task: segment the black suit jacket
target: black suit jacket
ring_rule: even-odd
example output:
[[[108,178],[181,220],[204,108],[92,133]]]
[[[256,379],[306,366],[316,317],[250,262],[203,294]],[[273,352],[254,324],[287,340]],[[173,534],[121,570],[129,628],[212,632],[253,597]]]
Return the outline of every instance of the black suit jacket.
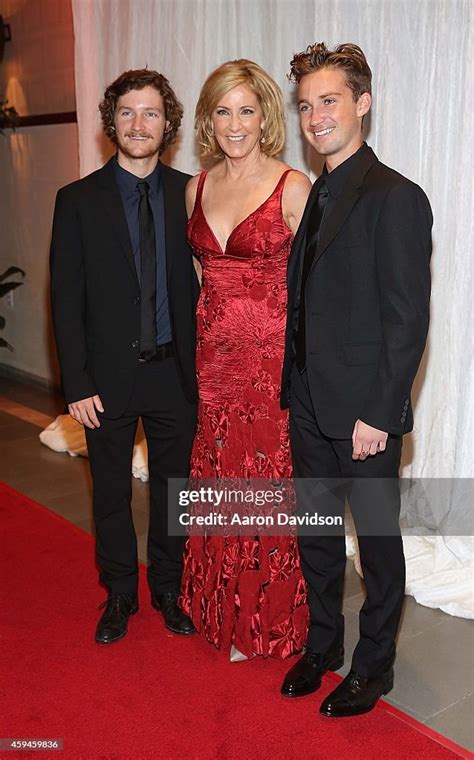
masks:
[[[126,219],[111,159],[102,169],[59,190],[55,207],[51,251],[51,281],[53,320],[65,397],[68,403],[99,394],[108,417],[118,417],[123,413],[130,397],[138,364],[140,329],[140,291]],[[199,287],[186,237],[186,215],[184,193],[189,176],[161,164],[164,193],[167,282],[171,328],[178,370],[186,397],[191,401],[197,400],[195,368],[195,311]]]
[[[411,387],[424,350],[429,320],[430,268],[432,215],[428,200],[420,187],[381,163],[369,147],[365,144],[359,152],[339,197],[325,220],[306,288],[307,373],[313,406],[322,432],[332,438],[350,438],[357,418],[379,429],[397,435],[411,431],[413,424],[410,397]],[[302,261],[306,245],[306,232],[320,179],[313,186],[289,259],[287,278],[289,297],[281,403],[283,408],[288,407],[290,377],[294,359],[293,338],[298,316]]]

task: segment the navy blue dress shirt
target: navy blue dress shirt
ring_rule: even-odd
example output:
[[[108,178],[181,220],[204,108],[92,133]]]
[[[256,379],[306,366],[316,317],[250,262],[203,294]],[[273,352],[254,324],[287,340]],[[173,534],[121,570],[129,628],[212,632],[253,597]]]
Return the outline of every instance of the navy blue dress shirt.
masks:
[[[116,160],[114,166],[116,180],[120,193],[126,217],[138,279],[141,279],[140,239],[139,228],[139,192],[137,188],[137,183],[142,180],[147,181],[150,188],[148,196],[154,219],[156,252],[156,322],[157,346],[172,341],[168,302],[166,271],[166,252],[164,206],[164,196],[159,162],[150,175],[144,178],[138,177],[124,169]]]

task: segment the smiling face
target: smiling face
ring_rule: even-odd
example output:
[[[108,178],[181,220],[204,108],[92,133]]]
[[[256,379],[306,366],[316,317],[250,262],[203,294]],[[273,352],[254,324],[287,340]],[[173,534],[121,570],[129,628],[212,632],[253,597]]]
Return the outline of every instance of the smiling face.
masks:
[[[369,111],[371,103],[371,95],[364,92],[355,103],[352,91],[347,84],[344,72],[334,68],[323,68],[302,77],[298,89],[298,96],[301,128],[304,136],[311,146],[320,154],[326,156],[327,169],[330,171],[354,154],[363,143],[361,128],[363,116]]]
[[[134,162],[138,160],[149,159],[158,155],[165,131],[169,128],[169,123],[166,119],[163,99],[161,95],[154,87],[147,86],[139,90],[135,89],[118,98],[114,121],[116,133],[119,156],[126,163]]]
[[[231,89],[220,99],[212,114],[212,124],[215,137],[224,155],[231,159],[245,158],[252,153],[259,152],[261,130],[265,124],[261,107],[257,97],[253,90],[246,84],[242,84]]]

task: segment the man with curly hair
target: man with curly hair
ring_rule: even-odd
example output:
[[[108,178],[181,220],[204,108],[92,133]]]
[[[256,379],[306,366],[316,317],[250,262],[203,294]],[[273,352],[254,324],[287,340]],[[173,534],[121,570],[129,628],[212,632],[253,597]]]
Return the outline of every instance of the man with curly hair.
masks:
[[[186,478],[195,428],[197,395],[195,375],[195,309],[199,288],[186,238],[185,186],[190,177],[161,163],[159,157],[174,140],[182,119],[182,109],[167,79],[156,71],[133,70],[122,73],[107,89],[100,107],[104,130],[117,148],[116,155],[100,170],[59,190],[55,207],[51,252],[52,311],[64,392],[71,416],[85,427],[93,484],[93,510],[96,532],[96,556],[101,582],[109,592],[95,634],[96,643],[107,644],[120,640],[127,634],[129,617],[137,612],[138,565],[136,536],[131,511],[131,463],[137,422],[141,417],[148,445],[150,508],[148,539],[148,577],[152,606],[163,614],[166,627],[177,634],[193,634],[194,626],[177,605],[182,569],[183,538],[168,536],[168,478]]]
[[[380,162],[363,139],[362,124],[371,106],[371,72],[362,50],[355,44],[342,44],[330,51],[322,42],[293,57],[290,77],[297,83],[301,130],[307,142],[325,161],[322,173],[313,186],[288,262],[288,314],[281,405],[290,407],[290,434],[299,510],[343,516],[347,497],[356,528],[367,596],[360,612],[360,637],[353,654],[350,673],[319,707],[323,715],[336,718],[367,713],[393,686],[396,636],[404,599],[405,567],[399,523],[400,497],[398,478],[403,434],[413,429],[410,393],[426,342],[429,318],[431,233],[432,217],[429,202],[420,187]],[[325,671],[341,669],[344,659],[344,621],[342,610],[345,561],[345,536],[342,530],[324,529],[298,538],[303,573],[307,581],[310,622],[306,653],[288,672],[282,687],[283,696],[302,697],[318,689]]]

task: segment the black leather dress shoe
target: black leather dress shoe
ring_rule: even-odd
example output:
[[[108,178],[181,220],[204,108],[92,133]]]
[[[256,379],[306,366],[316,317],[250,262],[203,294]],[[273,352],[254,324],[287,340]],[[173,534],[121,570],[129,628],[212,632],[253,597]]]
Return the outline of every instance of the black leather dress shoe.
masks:
[[[97,626],[95,637],[95,641],[100,644],[109,644],[120,640],[127,634],[129,617],[138,611],[138,604],[136,595],[132,597],[119,593],[110,593],[107,599],[99,607],[99,609],[106,607],[101,617]]]
[[[160,595],[151,594],[151,603],[153,608],[161,612],[163,616],[166,628],[174,633],[187,635],[195,633],[196,630],[190,618],[181,611],[177,604],[178,595],[174,593],[168,593]]]
[[[343,645],[342,644],[333,648],[330,652],[323,654],[316,652],[306,652],[290,670],[285,677],[281,690],[282,695],[288,697],[298,697],[305,696],[314,692],[320,687],[322,678],[325,672],[329,670],[334,671],[342,667],[344,663],[344,652]]]
[[[373,709],[381,696],[389,693],[393,687],[394,673],[392,667],[385,673],[373,678],[367,678],[358,674],[352,670],[341,683],[321,704],[320,713],[328,717],[348,717],[363,714]]]

